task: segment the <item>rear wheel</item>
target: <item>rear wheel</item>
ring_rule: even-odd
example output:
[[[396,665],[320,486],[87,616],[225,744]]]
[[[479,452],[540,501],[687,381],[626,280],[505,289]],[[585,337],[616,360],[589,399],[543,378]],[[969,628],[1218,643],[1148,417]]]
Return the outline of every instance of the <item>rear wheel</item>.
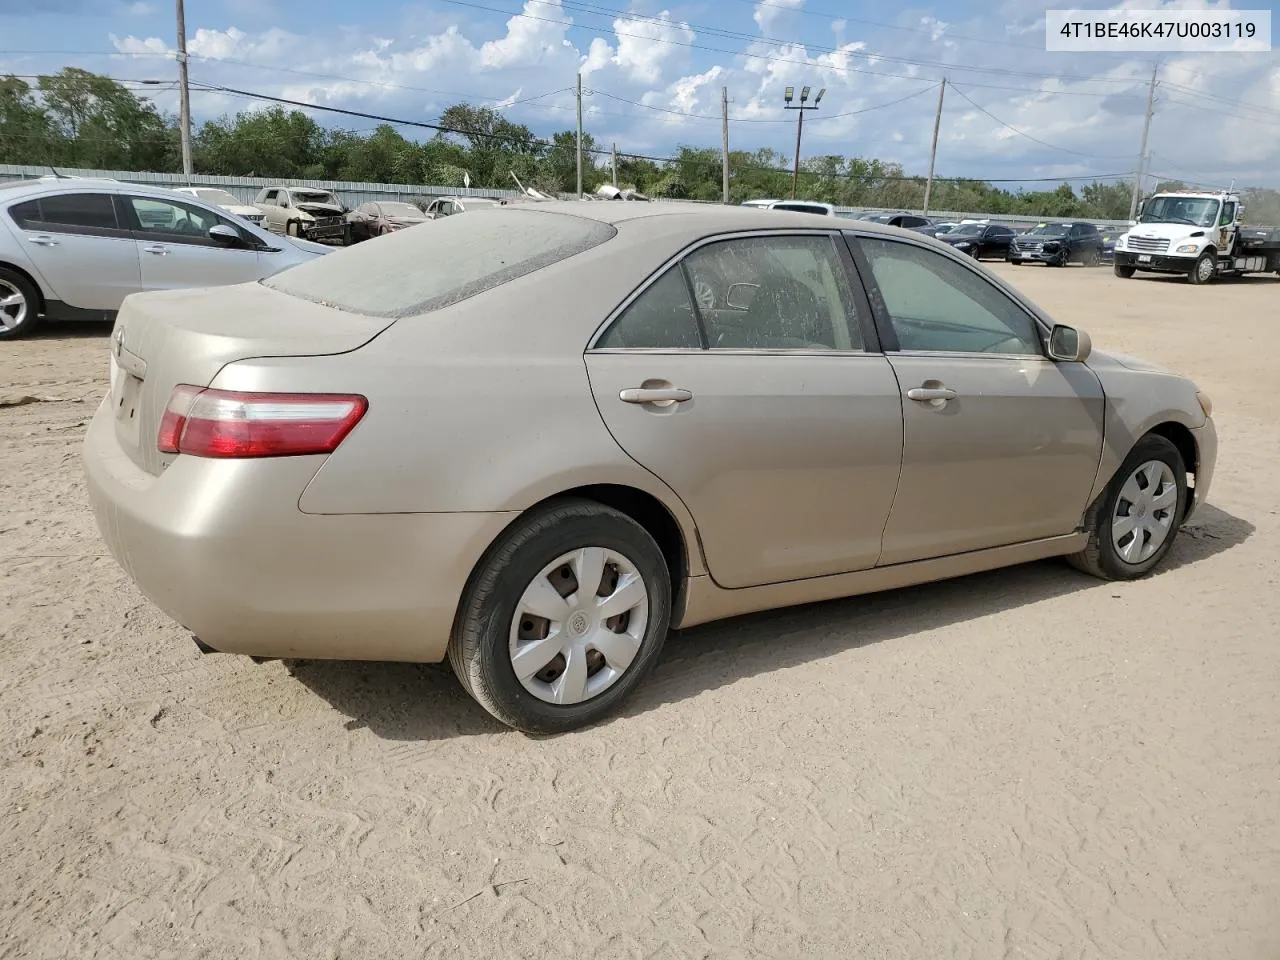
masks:
[[[660,548],[647,531],[625,514],[591,501],[573,499],[555,502],[530,513],[503,535],[480,566],[466,592],[448,652],[451,666],[466,690],[499,721],[524,732],[538,734],[564,732],[596,722],[616,709],[654,667],[667,633],[671,609],[671,577]]]
[[[1132,266],[1116,264],[1113,269],[1114,274],[1119,278],[1128,279],[1133,277],[1136,269]]]
[[[1205,251],[1195,262],[1188,274],[1188,281],[1194,285],[1200,285],[1210,282],[1214,277],[1216,270],[1216,254],[1212,251]]]
[[[1095,267],[1099,262],[1099,254],[1096,249],[1092,248],[1084,252],[1082,259],[1082,265],[1089,267]]]
[[[0,266],[0,340],[17,339],[30,334],[39,324],[40,299],[38,291],[23,275],[6,267]]]
[[[1086,515],[1085,526],[1089,539],[1084,551],[1067,558],[1078,569],[1106,580],[1128,580],[1144,576],[1158,565],[1172,546],[1185,510],[1187,496],[1186,467],[1176,446],[1166,438],[1155,434],[1147,434],[1134,448]]]

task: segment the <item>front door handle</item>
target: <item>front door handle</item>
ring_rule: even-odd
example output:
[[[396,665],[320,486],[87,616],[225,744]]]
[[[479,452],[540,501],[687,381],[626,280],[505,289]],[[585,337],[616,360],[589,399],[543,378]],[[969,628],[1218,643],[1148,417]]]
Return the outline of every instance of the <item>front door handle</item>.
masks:
[[[55,246],[59,244],[59,241],[52,237],[47,235],[28,237],[30,243],[43,246]]]
[[[143,247],[143,250],[148,253],[162,256],[167,254],[167,249],[164,245],[157,244]]]
[[[916,401],[929,402],[953,400],[957,397],[956,391],[943,387],[924,386],[916,388],[908,389],[907,394],[908,398]]]
[[[618,398],[624,402],[636,404],[669,404],[673,402],[683,402],[691,399],[693,395],[689,390],[675,387],[653,388],[645,388],[627,388],[620,391]]]

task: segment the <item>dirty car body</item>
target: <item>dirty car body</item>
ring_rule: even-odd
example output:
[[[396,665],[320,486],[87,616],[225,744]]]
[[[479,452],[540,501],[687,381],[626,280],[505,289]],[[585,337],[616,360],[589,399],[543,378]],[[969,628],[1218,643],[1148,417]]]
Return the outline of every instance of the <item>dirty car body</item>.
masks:
[[[262,656],[434,661],[448,657],[467,690],[504,722],[532,732],[569,729],[608,714],[651,669],[668,627],[901,586],[1062,554],[1100,576],[1135,577],[1151,569],[1208,489],[1217,449],[1208,403],[1188,379],[1088,349],[1087,335],[1058,325],[1019,293],[946,244],[899,229],[780,211],[552,202],[482,210],[357,246],[257,285],[130,297],[114,329],[111,388],[89,426],[83,455],[95,517],[114,556],[154,602],[213,650]]]

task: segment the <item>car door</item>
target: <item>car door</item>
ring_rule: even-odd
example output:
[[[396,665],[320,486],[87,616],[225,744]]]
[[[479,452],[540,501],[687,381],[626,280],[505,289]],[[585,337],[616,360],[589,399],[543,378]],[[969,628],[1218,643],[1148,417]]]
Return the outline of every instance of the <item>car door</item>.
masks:
[[[908,241],[866,236],[850,239],[873,306],[882,344],[902,390],[904,431],[903,471],[885,532],[881,564],[907,562],[1067,534],[1078,528],[1100,460],[1103,435],[1104,394],[1097,378],[1084,363],[1056,363],[1045,356],[1042,331],[1032,314],[979,270],[942,253]]]
[[[848,253],[836,234],[792,231],[707,240],[665,269],[628,300],[585,354],[590,383],[601,415],[620,447],[674,490],[693,515],[710,574],[721,587],[739,588],[871,568],[879,557],[882,532],[896,489],[902,446],[901,400],[891,367],[879,351],[860,288],[851,282]],[[710,291],[709,306],[695,304],[694,289]]]
[[[43,196],[10,206],[8,212],[18,230],[25,251],[58,300],[73,308],[91,311],[117,311],[126,296],[140,290],[140,269],[136,247],[131,232],[121,220],[113,194],[75,190]]]
[[[262,276],[257,241],[229,219],[195,204],[152,197],[125,194],[121,196],[136,239],[141,270],[141,286],[148,291],[227,285],[255,280]],[[229,227],[241,237],[241,244],[235,245],[213,239],[208,231],[218,225]]]

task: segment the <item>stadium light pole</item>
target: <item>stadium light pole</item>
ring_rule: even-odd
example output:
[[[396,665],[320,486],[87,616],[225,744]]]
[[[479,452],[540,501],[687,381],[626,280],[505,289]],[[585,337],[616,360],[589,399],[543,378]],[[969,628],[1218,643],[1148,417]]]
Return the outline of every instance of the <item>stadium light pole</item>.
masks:
[[[787,86],[784,91],[784,109],[797,110],[797,131],[791,195],[791,199],[796,199],[804,112],[810,110],[816,110],[825,92],[825,88],[820,88],[811,105],[807,103],[811,87],[807,86],[802,87],[798,103],[793,103],[795,90],[793,86]]]

